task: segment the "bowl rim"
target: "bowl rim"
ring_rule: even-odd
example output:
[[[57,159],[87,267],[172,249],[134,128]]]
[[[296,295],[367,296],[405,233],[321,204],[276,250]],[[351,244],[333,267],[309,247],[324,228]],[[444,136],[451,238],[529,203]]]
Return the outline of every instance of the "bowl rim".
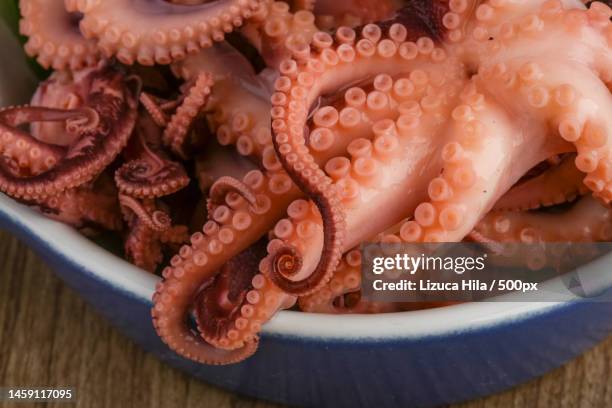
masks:
[[[466,303],[433,309],[382,314],[357,314],[343,315],[307,313],[295,311],[281,311],[263,326],[262,334],[304,338],[325,338],[354,341],[367,339],[386,340],[401,338],[415,339],[433,336],[441,336],[490,328],[503,324],[511,324],[574,304],[582,299],[570,293],[567,300],[551,302],[537,301],[507,301]],[[57,256],[93,277],[150,305],[153,292],[160,278],[129,263],[85,237],[72,227],[51,219],[3,194],[0,194],[0,215],[10,225],[48,249]],[[590,265],[586,268],[595,268]]]

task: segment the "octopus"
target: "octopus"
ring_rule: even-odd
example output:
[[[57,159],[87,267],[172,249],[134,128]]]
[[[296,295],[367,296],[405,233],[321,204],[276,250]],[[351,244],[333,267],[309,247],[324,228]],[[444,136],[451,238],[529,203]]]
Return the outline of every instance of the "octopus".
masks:
[[[238,363],[256,352],[262,326],[284,308],[313,313],[389,313],[446,306],[451,303],[394,303],[373,301],[362,295],[362,243],[476,242],[493,250],[502,243],[593,242],[612,239],[612,94],[612,12],[609,2],[568,0],[415,0],[410,2],[355,0],[345,2],[249,0],[64,0],[21,0],[21,32],[28,37],[25,52],[54,73],[38,87],[29,105],[0,110],[0,190],[19,201],[87,233],[110,230],[123,240],[126,260],[161,277],[153,296],[152,322],[161,339],[180,356],[206,364]]]

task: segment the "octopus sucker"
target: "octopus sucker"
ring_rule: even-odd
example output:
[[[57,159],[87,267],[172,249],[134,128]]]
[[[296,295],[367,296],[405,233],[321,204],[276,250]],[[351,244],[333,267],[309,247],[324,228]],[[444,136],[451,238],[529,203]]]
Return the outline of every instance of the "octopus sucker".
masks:
[[[97,46],[106,57],[116,56],[118,60],[127,65],[138,63],[142,65],[170,64],[224,39],[225,34],[232,31],[252,15],[259,2],[258,0],[221,0],[192,5],[176,4],[161,0],[94,0],[85,2],[75,2],[76,9],[84,15],[80,23],[80,28],[85,37],[96,41]]]
[[[100,59],[100,52],[93,41],[85,39],[79,30],[79,17],[78,13],[69,12],[64,5],[64,0],[20,0],[19,5],[22,18],[20,22],[20,33],[29,38],[24,48],[29,56],[36,57],[37,61],[41,66],[58,70],[70,69],[75,70],[95,65]]]
[[[294,55],[306,58],[308,54],[308,45],[311,41],[313,36],[318,30],[315,24],[315,18],[311,11],[301,10],[291,13],[289,4],[282,1],[266,0],[261,2],[252,17],[246,23],[241,32],[256,48],[268,67],[275,68],[286,58]]]

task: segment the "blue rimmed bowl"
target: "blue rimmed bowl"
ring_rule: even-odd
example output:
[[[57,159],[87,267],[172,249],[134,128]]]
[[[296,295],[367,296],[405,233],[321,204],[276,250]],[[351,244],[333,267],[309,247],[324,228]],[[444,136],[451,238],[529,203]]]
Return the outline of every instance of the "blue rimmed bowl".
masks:
[[[0,194],[0,225],[19,237],[41,255],[62,279],[126,335],[164,361],[205,381],[244,395],[301,406],[357,407],[432,406],[465,400],[497,392],[540,375],[562,364],[605,337],[612,330],[612,302],[597,302],[571,298],[565,302],[499,302],[464,304],[432,310],[381,315],[347,316],[321,315],[282,311],[263,328],[260,350],[247,361],[232,366],[216,367],[195,364],[176,355],[158,339],[150,320],[151,296],[158,278],[129,264],[87,239],[71,228],[48,219]],[[31,83],[32,79],[16,57],[0,68],[0,101],[4,106],[25,92],[13,86]],[[582,273],[596,276],[605,297],[611,294],[609,257],[582,268]],[[2,55],[7,57],[12,46],[8,39]],[[4,30],[0,23],[0,40]]]

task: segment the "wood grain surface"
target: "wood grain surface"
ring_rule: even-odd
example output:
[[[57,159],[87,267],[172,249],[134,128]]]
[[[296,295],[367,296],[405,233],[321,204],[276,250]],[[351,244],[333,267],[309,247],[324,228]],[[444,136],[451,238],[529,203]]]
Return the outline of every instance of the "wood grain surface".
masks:
[[[33,252],[7,233],[0,231],[0,386],[70,386],[76,389],[78,407],[164,408],[241,407],[279,407],[277,405],[241,397],[195,380],[184,374],[162,364],[151,355],[142,351],[114,329],[71,290],[65,286]],[[503,393],[460,405],[465,408],[488,407],[612,407],[612,379],[610,375],[612,363],[612,337],[579,358],[537,380]],[[35,405],[6,403],[1,407],[44,406],[58,407],[75,406],[67,403],[39,403]]]

